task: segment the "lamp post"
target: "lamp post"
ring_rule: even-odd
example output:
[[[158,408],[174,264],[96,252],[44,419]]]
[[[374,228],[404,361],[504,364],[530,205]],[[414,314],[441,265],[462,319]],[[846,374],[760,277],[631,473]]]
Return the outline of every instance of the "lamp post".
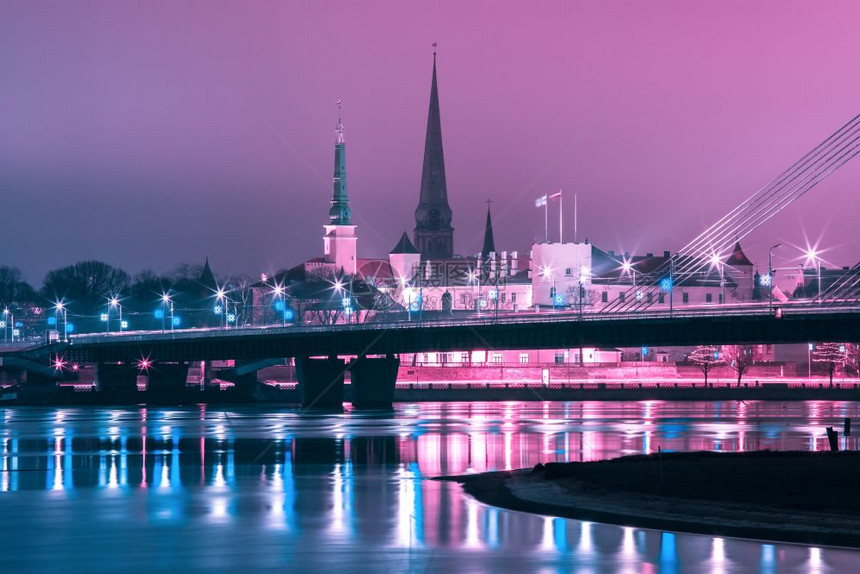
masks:
[[[161,297],[162,325],[162,334],[165,330],[166,306],[170,303],[171,331],[173,328],[173,307],[171,298],[169,293],[163,293]]]
[[[578,294],[579,304],[579,317],[582,321],[583,311],[583,306],[585,291],[583,288],[583,284],[588,282],[590,274],[590,266],[586,267],[585,262],[591,260],[591,256],[586,256],[580,265],[579,280],[579,290]]]
[[[225,290],[222,288],[218,288],[216,292],[216,299],[220,305],[221,311],[220,315],[222,316],[219,321],[219,325],[222,331],[226,328],[226,322],[227,316],[229,312],[229,308],[227,304],[227,299]],[[216,306],[216,314],[218,314],[217,311],[219,307]]]
[[[108,313],[110,308],[114,308],[118,310],[119,318],[120,332],[124,329],[123,325],[122,310],[123,312],[122,306],[119,301],[118,297],[114,296],[109,299]]]
[[[550,297],[552,305],[553,311],[555,308],[555,298],[556,294],[555,289],[555,279],[553,271],[550,267],[545,266],[540,268],[539,273],[545,280],[549,280],[551,284],[550,293]]]
[[[55,305],[55,319],[61,311],[62,312],[63,318],[63,336],[62,340],[67,342],[68,335],[67,309],[63,301],[57,301]],[[59,323],[59,321],[56,322]]]
[[[772,313],[773,303],[774,274],[772,263],[772,256],[773,250],[781,246],[781,242],[769,248],[768,256],[768,264],[769,286],[769,308],[768,306],[769,313]]]
[[[807,261],[810,261],[816,264],[817,268],[817,279],[818,293],[817,298],[820,302],[821,293],[822,289],[821,276],[821,260],[815,248],[807,248],[806,255]]]
[[[16,332],[17,330],[15,325],[14,314],[10,312],[8,308],[4,308],[3,314],[4,318],[2,322],[2,326],[4,331],[4,343],[7,342],[8,330],[11,322],[11,342],[14,343],[15,342]]]
[[[670,257],[670,268],[669,283],[669,287],[670,319],[673,315],[673,302],[674,280],[674,255]]]
[[[282,327],[286,327],[286,311],[285,296],[284,287],[281,285],[275,285],[273,290],[273,294],[277,297],[281,304]]]

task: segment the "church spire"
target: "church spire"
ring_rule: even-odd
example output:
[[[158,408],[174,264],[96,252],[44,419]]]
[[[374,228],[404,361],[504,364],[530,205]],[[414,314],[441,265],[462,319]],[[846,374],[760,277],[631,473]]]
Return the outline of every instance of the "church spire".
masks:
[[[417,248],[425,258],[448,258],[453,256],[453,230],[451,226],[452,212],[448,202],[441,129],[441,123],[436,70],[436,45],[434,42],[434,55],[430,98],[420,193],[419,204],[415,212],[416,225],[415,230],[415,243]]]
[[[486,260],[489,258],[489,254],[495,252],[494,236],[493,231],[490,209],[491,200],[487,199],[488,206],[484,238],[482,250],[482,259]]]
[[[333,194],[329,213],[330,225],[351,225],[351,215],[347,190],[345,159],[344,129],[342,122],[342,109],[343,103],[342,99],[338,99],[338,122],[335,130],[336,134],[335,157],[333,180]]]

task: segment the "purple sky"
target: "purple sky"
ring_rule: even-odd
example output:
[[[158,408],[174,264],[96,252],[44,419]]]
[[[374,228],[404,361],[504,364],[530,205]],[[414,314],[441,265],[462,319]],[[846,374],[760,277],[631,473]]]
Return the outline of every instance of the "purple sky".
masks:
[[[543,213],[533,207],[534,197],[560,187],[579,194],[580,233],[602,248],[640,252],[675,250],[771,179],[860,111],[860,76],[858,72],[860,2],[570,2],[446,2],[252,2],[150,2],[76,1],[41,2],[5,0],[0,6],[0,166],[2,263],[20,267],[37,286],[47,270],[83,259],[100,259],[134,272],[148,267],[162,272],[181,262],[200,262],[208,254],[216,273],[272,271],[320,254],[331,187],[336,99],[343,96],[350,198],[358,227],[360,257],[385,256],[405,228],[411,233],[419,189],[434,40],[439,43],[438,72],[449,195],[454,214],[455,250],[465,254],[479,250],[487,198],[492,197],[498,249],[527,251],[533,239],[543,236]],[[749,256],[764,266],[769,245],[819,241],[830,264],[853,264],[860,256],[858,158],[745,241]],[[775,253],[776,266],[790,264],[798,251],[786,246]],[[567,202],[566,230],[572,230],[572,201]]]

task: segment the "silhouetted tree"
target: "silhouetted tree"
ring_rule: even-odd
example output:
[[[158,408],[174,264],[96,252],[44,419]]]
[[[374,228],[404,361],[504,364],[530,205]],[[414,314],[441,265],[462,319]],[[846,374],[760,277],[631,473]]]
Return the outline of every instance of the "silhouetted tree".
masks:
[[[36,298],[35,289],[24,280],[22,272],[17,268],[5,266],[0,266],[0,307],[5,308],[15,304],[25,304],[35,302]]]
[[[69,303],[70,309],[79,314],[93,314],[105,305],[107,297],[124,292],[130,284],[130,277],[126,272],[120,269],[99,261],[83,261],[73,265],[53,270],[46,275],[42,289],[42,296],[49,300],[63,300]]]
[[[704,381],[707,386],[709,371],[717,364],[722,362],[719,356],[718,350],[715,346],[703,345],[695,348],[690,354],[688,358],[702,370],[704,374]]]
[[[812,361],[825,364],[829,377],[829,386],[833,387],[833,376],[837,365],[845,362],[846,358],[846,347],[844,344],[832,342],[816,343],[812,352]]]
[[[722,350],[723,359],[737,374],[737,384],[740,385],[742,377],[754,363],[756,358],[753,347],[749,345],[723,345]]]

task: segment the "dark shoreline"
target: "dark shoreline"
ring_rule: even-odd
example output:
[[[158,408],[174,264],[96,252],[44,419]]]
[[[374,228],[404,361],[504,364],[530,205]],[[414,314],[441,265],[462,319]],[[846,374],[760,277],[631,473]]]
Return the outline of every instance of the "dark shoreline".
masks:
[[[654,529],[795,543],[860,548],[860,517],[855,484],[860,481],[860,452],[823,453],[758,451],[746,453],[663,453],[659,455],[641,455],[588,463],[552,463],[531,469],[439,478],[461,483],[465,492],[484,503],[513,510],[583,520]]]

